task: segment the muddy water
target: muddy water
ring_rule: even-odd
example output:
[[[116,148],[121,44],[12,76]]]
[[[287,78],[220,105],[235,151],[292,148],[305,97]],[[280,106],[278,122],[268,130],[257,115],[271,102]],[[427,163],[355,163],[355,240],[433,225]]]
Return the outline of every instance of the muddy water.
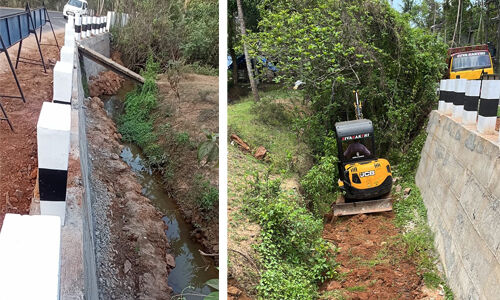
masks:
[[[213,290],[204,284],[211,279],[218,278],[218,273],[212,261],[202,256],[199,252],[201,249],[200,245],[191,239],[190,232],[192,229],[191,225],[185,222],[175,202],[164,190],[159,177],[155,175],[145,162],[141,151],[135,144],[124,143],[124,148],[121,154],[122,159],[129,165],[136,175],[143,188],[142,193],[150,199],[155,206],[164,214],[163,220],[168,227],[166,234],[171,247],[171,252],[175,258],[176,266],[170,273],[168,279],[169,286],[172,287],[176,295],[183,294],[186,299],[202,299],[197,294],[202,294],[206,295]],[[123,110],[123,103],[126,93],[134,88],[133,83],[126,83],[120,91],[116,95],[107,98],[103,97],[106,112],[115,122],[118,118]]]

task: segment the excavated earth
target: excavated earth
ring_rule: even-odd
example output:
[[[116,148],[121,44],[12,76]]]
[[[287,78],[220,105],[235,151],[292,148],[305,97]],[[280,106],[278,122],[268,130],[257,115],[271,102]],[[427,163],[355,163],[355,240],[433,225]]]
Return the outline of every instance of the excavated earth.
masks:
[[[89,156],[91,163],[91,178],[95,200],[92,204],[95,224],[97,269],[101,294],[101,299],[170,299],[171,289],[167,283],[167,278],[174,259],[168,252],[170,247],[165,234],[166,225],[161,219],[162,215],[157,211],[148,198],[141,195],[141,186],[137,181],[134,174],[127,164],[121,160],[120,154],[123,147],[119,142],[120,136],[114,123],[107,115],[103,107],[103,103],[98,97],[86,99],[87,113],[87,135],[89,147]]]
[[[346,299],[436,299],[444,299],[441,291],[427,289],[418,273],[415,263],[408,258],[405,246],[397,238],[399,231],[393,222],[394,216],[393,212],[366,215],[362,214],[348,217],[332,218],[324,227],[323,238],[339,247],[339,251],[335,259],[340,265],[338,269],[339,275],[337,279],[325,282],[321,287],[322,292],[338,290]]]

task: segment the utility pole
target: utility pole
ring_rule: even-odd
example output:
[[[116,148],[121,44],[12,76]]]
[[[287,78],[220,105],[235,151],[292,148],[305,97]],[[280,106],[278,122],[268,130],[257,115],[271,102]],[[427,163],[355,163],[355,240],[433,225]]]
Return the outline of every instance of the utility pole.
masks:
[[[241,34],[243,38],[243,44],[245,59],[247,67],[248,75],[253,95],[255,103],[256,102],[260,100],[256,84],[254,78],[254,76],[250,58],[248,53],[247,44],[245,40],[246,36],[247,36],[246,31],[246,29],[241,0],[237,0],[237,2],[238,18],[239,18]]]

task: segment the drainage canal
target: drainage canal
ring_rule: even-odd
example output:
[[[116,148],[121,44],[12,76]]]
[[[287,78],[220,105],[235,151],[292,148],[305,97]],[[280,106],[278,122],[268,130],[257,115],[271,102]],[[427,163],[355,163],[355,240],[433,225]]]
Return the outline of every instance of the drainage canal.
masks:
[[[212,261],[202,256],[199,252],[201,246],[192,239],[190,235],[191,227],[183,218],[175,202],[164,190],[160,178],[154,174],[145,162],[142,152],[135,144],[125,143],[120,157],[128,164],[136,175],[139,182],[143,187],[142,192],[164,215],[163,220],[168,227],[166,234],[171,247],[171,253],[175,258],[176,267],[170,272],[168,279],[169,286],[172,287],[176,295],[183,294],[185,299],[202,299],[194,294],[207,294],[211,292],[211,288],[205,285],[206,281],[211,279],[218,278],[218,273]],[[116,95],[108,97],[102,97],[107,114],[116,122],[123,110],[125,95],[134,88],[134,83],[126,81]]]

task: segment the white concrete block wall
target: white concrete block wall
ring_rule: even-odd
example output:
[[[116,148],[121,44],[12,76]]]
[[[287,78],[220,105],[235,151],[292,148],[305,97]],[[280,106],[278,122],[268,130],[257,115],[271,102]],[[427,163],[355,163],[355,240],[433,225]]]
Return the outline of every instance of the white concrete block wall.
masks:
[[[464,101],[464,109],[462,117],[462,124],[467,125],[475,125],[477,120],[477,114],[479,99],[481,84],[482,82],[479,80],[467,80],[466,91]]]
[[[92,18],[92,31],[91,29],[92,35],[96,35],[97,33],[97,18],[98,17],[94,16]]]
[[[29,300],[36,299],[59,300],[61,242],[61,222],[59,217],[51,216],[35,216],[11,214],[6,214],[0,234],[0,299],[11,300]]]
[[[444,111],[445,114],[450,115],[452,114],[453,108],[453,99],[455,95],[454,90],[455,92],[455,80],[454,80],[448,79],[450,80],[446,80],[446,91],[448,91],[447,95],[448,95],[445,100]]]
[[[66,207],[65,203],[70,140],[71,116],[71,106],[66,104],[44,102],[42,107],[37,125],[37,134],[39,181],[40,209],[42,215],[55,215],[60,217],[62,224],[64,224]]]
[[[440,81],[440,89],[438,107],[438,111],[443,112],[444,112],[445,100],[443,99],[445,99],[447,95],[446,84],[447,83],[444,79]]]
[[[55,66],[53,74],[54,78],[53,83],[53,102],[67,104],[71,103],[72,88],[73,76],[73,62],[68,62],[58,61]]]
[[[67,45],[66,45],[61,48],[60,57],[60,61],[66,63],[74,64],[75,48]]]
[[[466,89],[466,85],[468,80],[464,79],[456,79],[455,86],[455,95],[453,101],[453,108],[452,117],[458,121],[460,122],[463,114],[464,108],[464,102]]]
[[[477,128],[480,133],[485,134],[494,134],[495,130],[497,115],[498,108],[500,96],[500,80],[483,80],[481,91],[481,95],[479,103],[479,107]]]
[[[86,16],[87,28],[86,32],[86,36],[87,38],[91,37],[91,31],[92,17],[88,16]]]
[[[107,12],[106,21],[106,31],[109,32],[111,27],[111,18],[112,12],[110,11]]]
[[[75,45],[75,36],[74,25],[70,25],[72,24],[69,22],[66,24],[65,25],[65,36],[64,45],[73,46]]]
[[[77,13],[76,15],[75,13],[75,38],[77,41],[81,40],[81,34],[82,24],[82,20],[81,16]]]

